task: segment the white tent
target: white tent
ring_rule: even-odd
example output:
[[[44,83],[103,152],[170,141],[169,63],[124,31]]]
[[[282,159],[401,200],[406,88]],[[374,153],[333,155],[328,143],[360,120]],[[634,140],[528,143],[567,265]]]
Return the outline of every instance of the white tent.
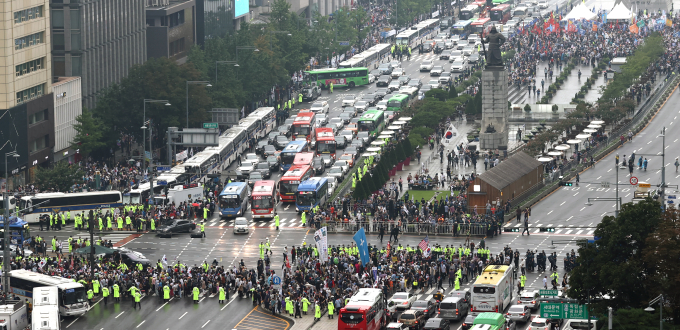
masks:
[[[633,15],[629,9],[621,2],[614,7],[611,12],[607,14],[607,20],[613,20],[630,21],[633,16]]]
[[[581,3],[572,9],[563,19],[564,20],[568,20],[572,19],[577,20],[583,19],[590,20],[596,17],[598,15],[597,14],[591,11],[585,4]]]

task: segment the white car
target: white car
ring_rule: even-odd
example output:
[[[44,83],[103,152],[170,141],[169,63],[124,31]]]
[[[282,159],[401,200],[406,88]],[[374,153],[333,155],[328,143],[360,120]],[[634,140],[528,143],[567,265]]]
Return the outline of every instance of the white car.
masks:
[[[432,89],[436,89],[441,88],[441,85],[438,80],[430,80],[428,83],[429,87],[430,85]]]
[[[456,50],[452,51],[450,56],[449,58],[449,62],[451,62],[455,61],[455,59],[459,58],[464,57],[463,52],[459,50]]]
[[[418,92],[418,88],[409,86],[402,86],[399,90],[399,94],[404,94],[409,95],[412,97],[414,97]]]
[[[475,47],[473,46],[468,46],[463,49],[463,54],[466,56],[470,56],[475,51]]]
[[[443,72],[439,77],[438,79],[440,83],[444,84],[448,84],[451,80],[451,74],[448,72]]]
[[[371,74],[368,75],[369,79],[369,83],[372,83],[376,81],[376,79],[375,75]]]
[[[538,4],[539,8],[544,9],[548,8],[548,2],[546,1],[539,1]]]
[[[318,114],[315,116],[316,118],[317,127],[320,127],[326,124],[328,120],[327,115],[323,114]]]
[[[463,61],[455,61],[457,62],[453,62],[450,71],[453,72],[462,72],[465,68],[465,62]]]
[[[249,233],[248,220],[244,217],[237,217],[235,220],[234,224],[233,233],[236,234],[247,234]]]
[[[378,108],[380,110],[385,111],[387,107],[388,101],[383,99],[376,104],[376,108]]]
[[[343,173],[347,174],[349,170],[349,164],[344,160],[337,160],[334,165],[334,166],[338,166],[338,167],[342,168],[343,172]]]
[[[412,304],[416,301],[417,297],[417,296],[410,293],[404,292],[396,292],[388,302],[388,306],[390,302],[394,302],[397,310],[405,310],[410,309]]]
[[[393,78],[397,78],[401,76],[405,73],[403,68],[395,68],[392,72],[392,74],[391,74]]]
[[[552,329],[552,325],[551,324],[547,319],[543,318],[536,317],[532,319],[530,324],[527,328],[527,330],[548,330]]]
[[[399,90],[400,86],[401,88],[401,83],[397,80],[393,80],[388,86],[389,90],[392,91]]]
[[[339,182],[340,181],[344,180],[344,172],[342,168],[338,166],[334,166],[330,168],[327,173],[328,176],[336,178]]]
[[[343,107],[348,106],[354,106],[356,100],[354,96],[346,96],[342,101],[342,105]]]
[[[433,61],[425,60],[427,61],[423,61],[420,66],[420,71],[430,71],[433,67]]]
[[[460,35],[453,35],[449,38],[455,43],[453,44],[457,43],[460,39]]]
[[[430,71],[430,76],[437,76],[441,75],[444,70],[442,66],[434,66]]]
[[[328,113],[329,111],[329,105],[327,101],[316,101],[318,102],[314,102],[310,108],[310,111],[317,113]]]
[[[366,110],[369,105],[367,101],[359,101],[355,103],[354,107],[357,111],[358,112],[362,112],[366,111]]]
[[[456,43],[452,40],[450,39],[445,41],[445,45],[447,49],[451,49],[455,44]]]
[[[467,42],[470,44],[474,44],[478,41],[480,40],[479,35],[475,34],[472,34],[468,36]]]

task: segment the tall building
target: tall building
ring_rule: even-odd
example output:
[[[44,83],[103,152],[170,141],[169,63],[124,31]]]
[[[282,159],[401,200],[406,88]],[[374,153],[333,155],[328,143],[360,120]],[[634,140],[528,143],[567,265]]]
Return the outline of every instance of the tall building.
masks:
[[[5,0],[0,3],[0,26],[2,30],[0,49],[0,111],[0,169],[3,176],[6,169],[9,173],[9,187],[29,182],[37,166],[48,163],[51,157],[54,144],[54,128],[53,121],[54,109],[51,91],[51,68],[52,62],[50,56],[49,2],[45,0]],[[10,157],[5,165],[5,153],[14,151],[19,154],[18,158]]]
[[[196,5],[195,0],[146,0],[147,53],[149,58],[156,58],[165,57],[182,64],[186,62],[189,51],[192,45],[196,43]]]
[[[98,93],[114,84],[119,82],[128,75],[129,70],[133,65],[143,64],[146,60],[145,0],[50,0],[51,17],[53,77],[70,76],[81,76],[83,106],[91,109],[95,107]]]

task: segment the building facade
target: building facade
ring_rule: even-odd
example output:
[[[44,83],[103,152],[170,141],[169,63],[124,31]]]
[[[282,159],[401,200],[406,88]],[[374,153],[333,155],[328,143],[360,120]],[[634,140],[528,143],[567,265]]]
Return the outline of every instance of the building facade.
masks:
[[[182,64],[186,61],[188,53],[192,45],[196,43],[196,5],[195,0],[176,0],[172,1],[164,0],[147,0],[146,15],[147,43],[147,53],[149,58],[156,58],[165,57]]]
[[[9,189],[18,184],[23,184],[31,178],[37,166],[49,163],[52,154],[51,150],[54,144],[54,130],[53,119],[54,111],[51,93],[51,71],[52,63],[50,55],[51,34],[49,27],[50,17],[49,2],[45,0],[10,0],[0,2],[0,26],[2,30],[2,42],[0,48],[0,64],[3,68],[0,72],[0,151],[2,176],[6,169],[9,173]],[[18,158],[10,157],[5,165],[4,154],[11,151],[18,153]]]
[[[53,76],[57,77],[68,76],[82,76],[82,98],[85,107],[94,108],[96,104],[97,94],[126,77],[132,66],[142,64],[146,61],[146,35],[144,1],[138,0],[51,0],[50,5],[51,16]]]
[[[71,148],[74,139],[77,133],[74,126],[76,123],[76,118],[82,114],[82,94],[81,77],[60,77],[57,81],[53,83],[52,88],[54,99],[54,128],[55,142],[53,150],[55,162],[64,160],[70,162],[79,161],[77,154],[78,150]]]

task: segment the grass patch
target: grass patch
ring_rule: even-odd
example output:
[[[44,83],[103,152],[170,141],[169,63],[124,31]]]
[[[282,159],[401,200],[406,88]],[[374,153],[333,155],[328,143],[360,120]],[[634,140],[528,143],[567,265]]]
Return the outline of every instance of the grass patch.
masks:
[[[435,192],[439,192],[439,195],[437,196],[437,200],[444,200],[448,196],[450,196],[450,190],[408,190],[409,200],[413,199],[420,201],[423,197],[427,202],[434,196]],[[459,193],[459,191],[455,191],[454,194],[457,196]]]

